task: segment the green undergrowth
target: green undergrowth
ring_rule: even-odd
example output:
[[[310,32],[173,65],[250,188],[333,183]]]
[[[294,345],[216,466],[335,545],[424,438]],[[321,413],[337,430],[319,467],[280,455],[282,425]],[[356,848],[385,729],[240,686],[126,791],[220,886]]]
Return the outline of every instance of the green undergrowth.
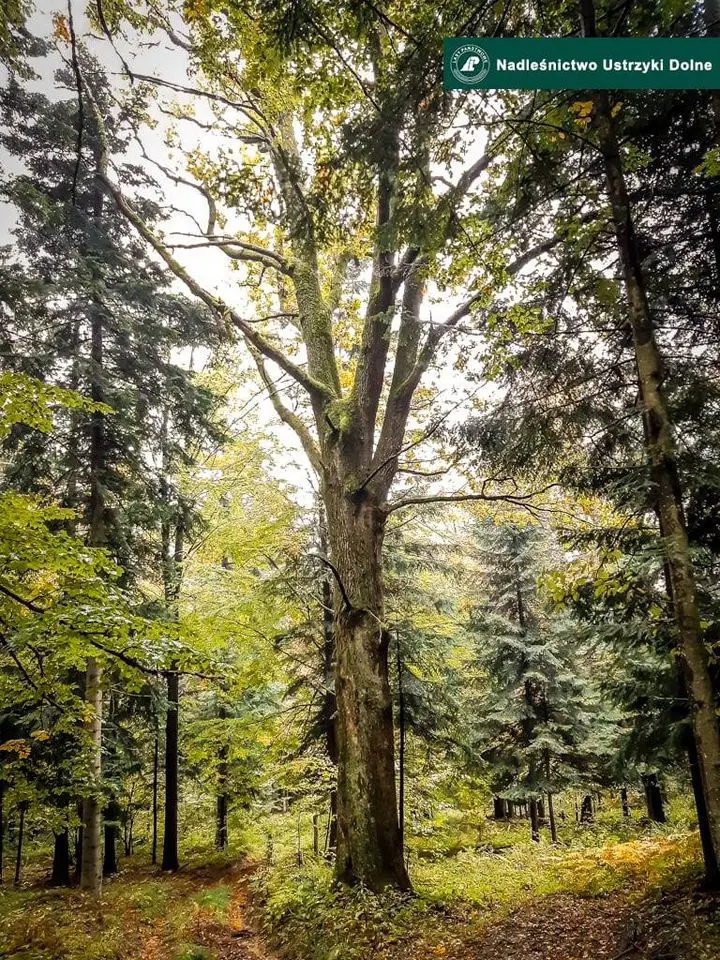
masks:
[[[26,888],[0,887],[0,957],[15,960],[214,960],[216,954],[201,944],[206,926],[228,920],[234,888],[232,880],[217,879],[205,865],[199,875],[190,870],[175,876],[167,876],[133,858],[133,865],[105,883],[100,900],[95,900],[76,889],[48,889],[41,886]]]
[[[331,868],[324,858],[308,853],[311,836],[293,814],[274,817],[261,834],[246,834],[261,863],[254,880],[256,912],[272,945],[289,960],[362,960],[430,954],[449,928],[475,928],[496,920],[525,900],[562,893],[585,898],[618,894],[636,902],[685,884],[693,885],[701,873],[700,850],[685,797],[679,799],[666,825],[650,824],[638,815],[628,822],[611,810],[599,813],[594,824],[580,827],[573,819],[559,822],[560,843],[552,845],[544,834],[540,844],[532,843],[526,820],[504,823],[470,818],[457,811],[444,811],[407,836],[414,895],[386,894],[380,897],[361,887],[350,890],[333,886]]]

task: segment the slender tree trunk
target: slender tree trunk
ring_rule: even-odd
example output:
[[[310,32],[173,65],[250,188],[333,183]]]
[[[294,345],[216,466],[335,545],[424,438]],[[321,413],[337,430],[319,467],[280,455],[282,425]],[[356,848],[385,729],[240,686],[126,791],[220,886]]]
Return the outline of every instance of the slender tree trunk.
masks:
[[[88,731],[93,747],[90,773],[93,781],[93,792],[83,800],[83,822],[80,884],[82,889],[97,895],[101,891],[102,879],[102,829],[101,802],[99,796],[101,775],[102,717],[102,690],[101,686],[102,670],[96,660],[92,658],[88,660],[86,674],[86,700],[92,710],[92,715],[87,724]]]
[[[50,881],[51,886],[70,886],[70,841],[68,827],[63,830],[54,834],[54,846],[52,870]]]
[[[405,747],[406,739],[405,706],[403,680],[403,667],[399,631],[396,631],[397,682],[398,686],[398,713],[399,735],[399,754],[398,758],[399,778],[398,805],[398,817],[401,846],[404,850],[405,803]]]
[[[92,718],[86,724],[92,745],[91,774],[94,792],[83,801],[83,818],[81,888],[96,895],[100,893],[102,882],[102,810],[100,798],[102,771],[102,719],[103,715],[102,666],[95,658],[89,658],[86,669],[86,700],[92,711]],[[106,513],[104,492],[106,465],[105,414],[95,411],[90,418],[90,474],[88,544],[94,547],[106,546]],[[103,336],[104,308],[98,302],[91,322],[90,385],[91,400],[104,403],[104,351]],[[99,220],[102,210],[102,196],[98,189],[95,200],[94,218]]]
[[[656,822],[665,823],[666,819],[663,805],[661,793],[656,773],[643,776],[643,781],[645,789],[646,802],[648,818]]]
[[[625,786],[621,786],[620,795],[622,810],[623,817],[628,818],[630,817],[630,812],[628,798],[627,788]]]
[[[335,689],[335,647],[333,625],[333,598],[332,585],[329,571],[325,570],[321,583],[322,622],[323,637],[324,694],[322,720],[325,733],[325,741],[328,758],[337,769],[338,758],[336,722],[337,703]],[[335,853],[337,846],[337,788],[333,787],[330,793],[330,807],[327,849]],[[327,526],[324,505],[320,502],[318,528],[321,553],[325,558],[328,554]]]
[[[552,792],[547,793],[549,825],[551,834],[551,839],[553,843],[556,843],[558,839],[554,809],[554,798]]]
[[[158,788],[159,766],[159,730],[156,717],[153,759],[152,800],[152,831],[151,862],[154,866],[157,862],[158,822]]]
[[[216,847],[220,850],[225,849],[228,839],[228,819],[227,774],[228,746],[224,736],[224,731],[221,731],[222,742],[219,749],[218,776],[218,790],[216,800]],[[221,705],[218,711],[218,717],[221,721],[227,718],[227,710]]]
[[[361,881],[376,892],[388,886],[409,890],[410,884],[403,858],[396,797],[392,695],[388,675],[389,634],[383,625],[383,597],[381,553],[386,515],[367,493],[354,503],[342,491],[331,485],[334,478],[326,473],[323,492],[327,511],[330,545],[339,583],[335,591],[334,633],[336,648],[336,678],[338,753],[338,839],[336,869],[338,879],[351,883]]]
[[[705,886],[716,891],[720,886],[720,869],[714,852],[705,803],[695,741],[691,731],[688,731],[686,746],[687,751],[693,791],[698,819],[698,825],[703,852],[705,875]]]
[[[4,852],[5,830],[4,802],[5,782],[0,776],[0,884],[4,883]]]
[[[172,664],[166,675],[167,687],[167,705],[165,736],[165,791],[162,869],[169,871],[179,870],[178,846],[179,700],[180,688],[177,664]],[[178,501],[176,507],[174,542],[171,553],[171,525],[169,517],[162,523],[162,562],[166,610],[174,620],[179,620],[179,601],[181,588],[184,547],[184,520],[182,503]],[[163,462],[161,484],[161,496],[169,511],[171,505],[167,475],[168,463],[168,415],[166,410],[163,425],[162,450]]]
[[[118,802],[112,799],[105,809],[104,838],[103,876],[107,877],[118,873],[117,846],[117,841],[119,833],[119,820],[121,812]]]
[[[82,873],[83,826],[82,825],[83,811],[83,801],[77,801],[77,813],[79,820],[79,824],[75,832],[75,877],[79,884]]]
[[[21,877],[25,825],[26,813],[28,806],[28,801],[22,801],[19,805],[19,825],[17,841],[15,873],[14,878],[14,885],[19,885]]]
[[[329,805],[329,821],[328,842],[327,846],[329,851],[334,852],[337,850],[337,837],[338,833],[337,822],[337,789],[333,788],[330,792]]]
[[[670,417],[662,388],[663,365],[656,341],[636,239],[633,219],[608,94],[601,90],[595,94],[597,132],[603,159],[619,254],[624,275],[642,407],[645,439],[660,519],[660,532],[671,578],[674,612],[690,697],[693,726],[714,851],[720,854],[720,735],[707,652],[703,640],[697,601],[695,575],[690,556],[679,475],[672,437]],[[594,0],[580,0],[584,35],[596,36]]]
[[[588,823],[593,821],[593,812],[592,797],[589,795],[584,796],[581,804],[579,820],[582,824],[584,822]]]
[[[538,805],[537,801],[534,797],[529,803],[531,830],[531,838],[533,842],[539,842],[540,837],[539,834],[539,824]]]
[[[179,678],[177,670],[171,669],[167,674],[167,708],[165,738],[165,791],[162,869],[168,871],[175,871],[179,870],[178,847],[178,786]]]

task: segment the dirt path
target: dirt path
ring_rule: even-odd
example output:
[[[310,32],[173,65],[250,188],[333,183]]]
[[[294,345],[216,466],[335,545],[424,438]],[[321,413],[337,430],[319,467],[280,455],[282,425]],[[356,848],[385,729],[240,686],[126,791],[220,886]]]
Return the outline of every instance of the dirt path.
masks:
[[[527,901],[500,919],[457,938],[454,949],[449,945],[444,952],[446,960],[587,960],[720,960],[720,903],[716,897],[686,891],[681,894],[670,894],[638,904],[630,904],[621,894],[600,898],[584,898],[560,894]]]
[[[508,960],[516,958],[524,960],[611,960],[632,944],[632,914],[628,905],[619,898],[594,899],[590,900],[561,895],[526,902],[499,921],[490,924],[465,944],[466,960]],[[633,954],[629,951],[623,955],[631,959]]]
[[[273,960],[272,954],[248,922],[247,890],[245,885],[241,881],[235,888],[227,919],[220,921],[210,921],[202,924],[198,942],[209,949],[216,960]]]
[[[216,868],[198,868],[186,877],[178,876],[180,882],[186,881],[206,898],[209,907],[204,907],[202,898],[199,903],[189,932],[194,943],[207,949],[214,960],[275,960],[272,953],[249,921],[250,912],[248,887],[252,869],[243,863]],[[212,908],[214,892],[230,889],[230,900],[220,916]]]

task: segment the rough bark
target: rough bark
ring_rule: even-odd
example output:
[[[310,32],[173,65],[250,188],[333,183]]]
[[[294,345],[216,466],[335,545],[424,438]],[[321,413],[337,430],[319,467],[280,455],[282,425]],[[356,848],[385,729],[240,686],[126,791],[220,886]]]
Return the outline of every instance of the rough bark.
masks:
[[[628,798],[627,788],[623,786],[620,791],[620,797],[623,817],[628,818],[630,817],[630,812]]]
[[[720,738],[712,680],[698,612],[695,574],[690,556],[681,485],[672,436],[672,425],[662,386],[664,373],[662,360],[656,340],[637,243],[633,217],[608,95],[602,91],[595,93],[597,135],[604,163],[608,192],[628,303],[628,312],[634,347],[646,447],[660,520],[660,533],[671,580],[674,615],[691,704],[692,722],[715,857],[720,853]],[[579,0],[585,36],[596,36],[594,0]]]
[[[585,795],[582,800],[579,817],[579,822],[589,823],[593,821],[593,810],[592,797],[589,795]]]
[[[388,654],[389,636],[383,625],[381,554],[385,525],[385,513],[367,491],[355,503],[336,487],[331,474],[325,477],[324,491],[332,556],[338,573],[340,600],[336,604],[335,620],[338,769],[337,811],[338,833],[336,872],[339,879],[350,883],[361,880],[377,891],[389,885],[406,890],[410,886],[404,862],[396,799],[392,696],[388,676]]]
[[[173,663],[166,674],[167,696],[167,706],[165,730],[165,785],[162,869],[173,872],[179,869],[178,846],[179,716],[180,683],[177,663]],[[182,503],[178,501],[175,505],[176,513],[174,535],[171,546],[171,523],[169,517],[163,521],[161,533],[162,565],[166,611],[173,620],[179,619],[179,601],[181,588],[184,550],[184,520]],[[161,480],[161,496],[168,510],[171,506],[167,472],[169,468],[168,445],[168,416],[166,411],[163,424],[162,452],[163,460]]]

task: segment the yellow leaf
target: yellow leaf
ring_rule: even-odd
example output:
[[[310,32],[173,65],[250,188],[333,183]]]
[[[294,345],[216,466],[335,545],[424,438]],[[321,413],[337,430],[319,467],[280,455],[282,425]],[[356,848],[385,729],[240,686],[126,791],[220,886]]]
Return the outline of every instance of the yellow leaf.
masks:
[[[55,13],[52,18],[53,28],[52,35],[54,39],[63,41],[69,43],[71,38],[67,22],[64,15],[60,13]]]

